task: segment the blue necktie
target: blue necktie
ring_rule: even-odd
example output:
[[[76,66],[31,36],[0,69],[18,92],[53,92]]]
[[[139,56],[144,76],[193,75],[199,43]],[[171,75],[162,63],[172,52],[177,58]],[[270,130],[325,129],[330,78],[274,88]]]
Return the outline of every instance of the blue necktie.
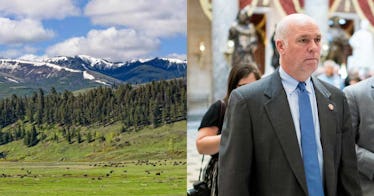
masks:
[[[300,121],[301,138],[301,142],[305,173],[309,195],[310,196],[323,196],[324,194],[319,166],[316,141],[315,136],[315,132],[311,107],[311,105],[308,93],[305,88],[305,82],[300,82],[297,87],[299,90],[298,96]]]

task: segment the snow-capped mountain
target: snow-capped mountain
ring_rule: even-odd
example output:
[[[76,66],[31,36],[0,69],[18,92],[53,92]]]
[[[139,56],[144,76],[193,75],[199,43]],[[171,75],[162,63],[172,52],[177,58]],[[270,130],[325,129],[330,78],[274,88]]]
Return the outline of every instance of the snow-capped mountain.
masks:
[[[27,94],[39,88],[47,90],[54,87],[58,90],[76,90],[84,88],[102,85],[110,85],[124,83],[139,84],[154,81],[170,79],[181,77],[186,77],[187,62],[177,59],[157,58],[145,60],[141,59],[133,60],[125,62],[112,62],[102,59],[92,57],[85,55],[78,55],[76,56],[68,56],[48,58],[44,58],[32,56],[25,56],[18,59],[0,59],[0,92],[0,97],[8,96],[14,93],[22,95]]]

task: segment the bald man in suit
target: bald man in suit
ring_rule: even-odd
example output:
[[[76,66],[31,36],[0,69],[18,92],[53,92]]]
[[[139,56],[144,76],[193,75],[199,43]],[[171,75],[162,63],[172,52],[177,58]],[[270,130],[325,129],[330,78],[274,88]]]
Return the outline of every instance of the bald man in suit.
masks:
[[[245,196],[249,195],[262,196],[278,195],[285,196],[312,196],[316,195],[337,196],[352,196],[361,195],[358,177],[355,147],[350,115],[347,102],[343,93],[338,89],[310,75],[318,68],[321,48],[321,34],[317,24],[311,17],[303,14],[293,14],[285,17],[277,25],[275,40],[276,46],[280,56],[280,67],[272,74],[256,82],[238,88],[232,92],[225,117],[220,145],[219,172],[219,181],[218,190],[220,196]],[[314,164],[318,169],[313,170],[319,177],[312,179],[313,183],[310,183],[303,156],[307,151],[303,151],[305,138],[300,119],[304,111],[299,111],[299,105],[300,99],[298,95],[300,91],[307,92],[310,114],[310,121],[314,126],[308,129],[312,131],[312,137],[308,140],[313,141]],[[315,183],[319,186],[319,193],[313,194]],[[307,89],[298,89],[301,82]]]
[[[374,196],[374,75],[370,78],[362,81],[353,85],[349,86],[344,89],[348,102],[350,109],[352,117],[352,123],[356,138],[356,151],[358,162],[358,168],[360,175],[360,180],[363,193],[366,196]]]

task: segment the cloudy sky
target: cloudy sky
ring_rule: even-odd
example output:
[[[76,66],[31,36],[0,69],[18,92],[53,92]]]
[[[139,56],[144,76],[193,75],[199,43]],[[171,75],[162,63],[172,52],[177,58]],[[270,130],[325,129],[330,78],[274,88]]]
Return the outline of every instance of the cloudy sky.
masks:
[[[82,54],[114,61],[123,61],[140,58],[167,57],[186,59],[186,0],[37,0],[0,0],[0,58],[19,58],[25,56],[68,56]]]

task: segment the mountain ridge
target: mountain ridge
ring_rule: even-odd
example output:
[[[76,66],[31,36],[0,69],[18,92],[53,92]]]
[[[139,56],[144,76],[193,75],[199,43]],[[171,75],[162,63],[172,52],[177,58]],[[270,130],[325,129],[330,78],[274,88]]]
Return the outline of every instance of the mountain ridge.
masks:
[[[102,85],[112,86],[121,83],[138,84],[162,80],[166,80],[175,78],[186,77],[187,61],[185,60],[162,58],[157,57],[150,59],[135,59],[124,62],[111,62],[104,59],[96,58],[85,55],[78,55],[74,56],[63,56],[47,58],[43,58],[32,56],[25,56],[18,59],[0,59],[0,98],[8,97],[12,94],[21,95],[28,95],[39,88],[48,90],[53,87],[58,91],[69,90],[79,90],[85,88],[89,88]]]

